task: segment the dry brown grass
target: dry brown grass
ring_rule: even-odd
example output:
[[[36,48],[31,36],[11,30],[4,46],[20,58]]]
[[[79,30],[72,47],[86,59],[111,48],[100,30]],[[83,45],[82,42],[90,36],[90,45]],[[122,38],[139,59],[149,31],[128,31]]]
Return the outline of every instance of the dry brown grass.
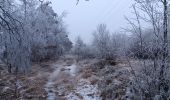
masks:
[[[93,71],[90,69],[84,69],[84,71],[82,73],[82,78],[85,78],[86,79],[92,76],[93,75]]]
[[[48,75],[53,71],[53,67],[51,67],[51,63],[47,62],[45,62],[41,64],[36,64],[32,66],[32,71],[28,73],[24,74],[25,73],[19,73],[18,76],[18,80],[20,84],[21,87],[18,89],[19,95],[18,93],[18,98],[21,98],[25,100],[46,100],[46,96],[47,94],[45,90],[44,91],[44,86],[46,83]],[[15,75],[13,74],[8,74],[6,70],[6,68],[1,75],[0,78],[0,98],[3,100],[14,100],[15,90]],[[5,87],[9,87],[9,90],[8,90],[3,93],[1,93],[2,91]]]
[[[66,86],[68,91],[71,91],[75,89],[75,86],[72,84],[70,84]]]
[[[91,84],[92,85],[98,84],[96,83],[100,80],[96,79],[92,79],[90,80]]]

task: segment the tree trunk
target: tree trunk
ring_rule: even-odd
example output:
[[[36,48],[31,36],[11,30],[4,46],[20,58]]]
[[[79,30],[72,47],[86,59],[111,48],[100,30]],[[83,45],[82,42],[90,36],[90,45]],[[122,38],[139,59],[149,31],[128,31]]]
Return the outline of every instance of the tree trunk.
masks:
[[[167,50],[168,44],[168,37],[167,39],[168,35],[167,33],[168,33],[167,27],[168,29],[168,8],[167,10],[168,1],[166,0],[163,1],[164,11],[163,10],[164,14],[163,27],[164,34],[163,32],[163,44],[162,59],[162,65],[160,71],[160,81],[159,90],[163,92],[165,92],[165,85],[166,87],[165,79],[165,75],[164,77],[165,73],[166,62],[168,55],[168,48]]]
[[[16,67],[15,72],[15,96],[16,100],[18,99],[18,93],[19,95],[18,90],[18,67]]]
[[[11,64],[8,64],[8,73],[12,73],[12,68]]]

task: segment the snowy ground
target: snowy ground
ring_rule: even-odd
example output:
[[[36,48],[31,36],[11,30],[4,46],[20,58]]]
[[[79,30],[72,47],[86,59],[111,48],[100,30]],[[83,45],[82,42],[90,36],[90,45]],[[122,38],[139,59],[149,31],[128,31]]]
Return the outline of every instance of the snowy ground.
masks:
[[[75,90],[70,93],[70,94],[66,96],[67,100],[81,100],[79,99],[86,100],[100,100],[100,97],[98,93],[97,86],[98,85],[91,85],[88,80],[82,79],[80,81],[79,79],[78,85]]]

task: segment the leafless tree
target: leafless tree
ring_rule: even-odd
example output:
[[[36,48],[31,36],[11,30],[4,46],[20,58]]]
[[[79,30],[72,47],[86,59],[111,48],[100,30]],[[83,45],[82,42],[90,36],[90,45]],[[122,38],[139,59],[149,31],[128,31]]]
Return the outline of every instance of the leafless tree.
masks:
[[[144,56],[144,53],[149,53],[146,55],[148,55],[147,59],[153,59],[153,63],[150,62],[150,65],[147,61],[143,60],[142,59],[143,65],[142,63],[143,70],[144,72],[139,74],[137,81],[138,79],[138,81],[137,85],[144,84],[139,82],[140,81],[146,82],[144,86],[139,86],[140,90],[141,98],[144,94],[146,98],[151,98],[155,96],[155,95],[159,95],[166,100],[167,96],[168,98],[169,84],[167,78],[167,74],[168,74],[166,70],[168,69],[167,61],[168,57],[168,38],[167,40],[168,35],[167,33],[168,11],[167,12],[168,1],[166,0],[159,1],[155,0],[149,0],[151,1],[145,0],[135,0],[136,4],[132,6],[134,10],[134,13],[136,17],[135,19],[136,23],[126,18],[132,27],[132,30],[127,30],[138,35],[136,36],[139,37],[140,44],[139,49],[141,55]],[[143,30],[147,30],[146,27],[142,27],[141,21],[148,23],[153,27],[149,28],[153,31],[151,31],[150,40],[153,42],[149,42],[146,37],[146,32]],[[163,9],[160,11],[161,10],[157,8],[159,7]],[[149,91],[146,94],[145,91]],[[139,78],[139,77],[143,77],[144,78]],[[149,73],[151,74],[146,74]],[[148,87],[147,89],[145,88]],[[145,95],[147,94],[148,96]]]

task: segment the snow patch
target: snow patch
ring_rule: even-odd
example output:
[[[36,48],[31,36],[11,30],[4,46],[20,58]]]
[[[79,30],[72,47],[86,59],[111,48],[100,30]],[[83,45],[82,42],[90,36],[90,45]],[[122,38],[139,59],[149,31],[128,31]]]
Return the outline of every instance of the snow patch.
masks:
[[[53,82],[52,81],[48,81],[46,85],[45,84],[45,89],[48,95],[47,94],[47,99],[45,100],[55,100],[56,98],[55,90],[53,88]]]
[[[76,90],[75,90],[68,95],[67,94],[67,98],[66,96],[67,100],[81,100],[79,99],[86,100],[101,100],[100,97],[99,93],[98,92],[97,85],[91,85],[89,81],[84,79],[81,79],[78,83]]]
[[[76,70],[77,66],[74,64],[70,66],[67,66],[67,68],[71,71],[69,73],[73,76],[77,75],[76,74]]]

